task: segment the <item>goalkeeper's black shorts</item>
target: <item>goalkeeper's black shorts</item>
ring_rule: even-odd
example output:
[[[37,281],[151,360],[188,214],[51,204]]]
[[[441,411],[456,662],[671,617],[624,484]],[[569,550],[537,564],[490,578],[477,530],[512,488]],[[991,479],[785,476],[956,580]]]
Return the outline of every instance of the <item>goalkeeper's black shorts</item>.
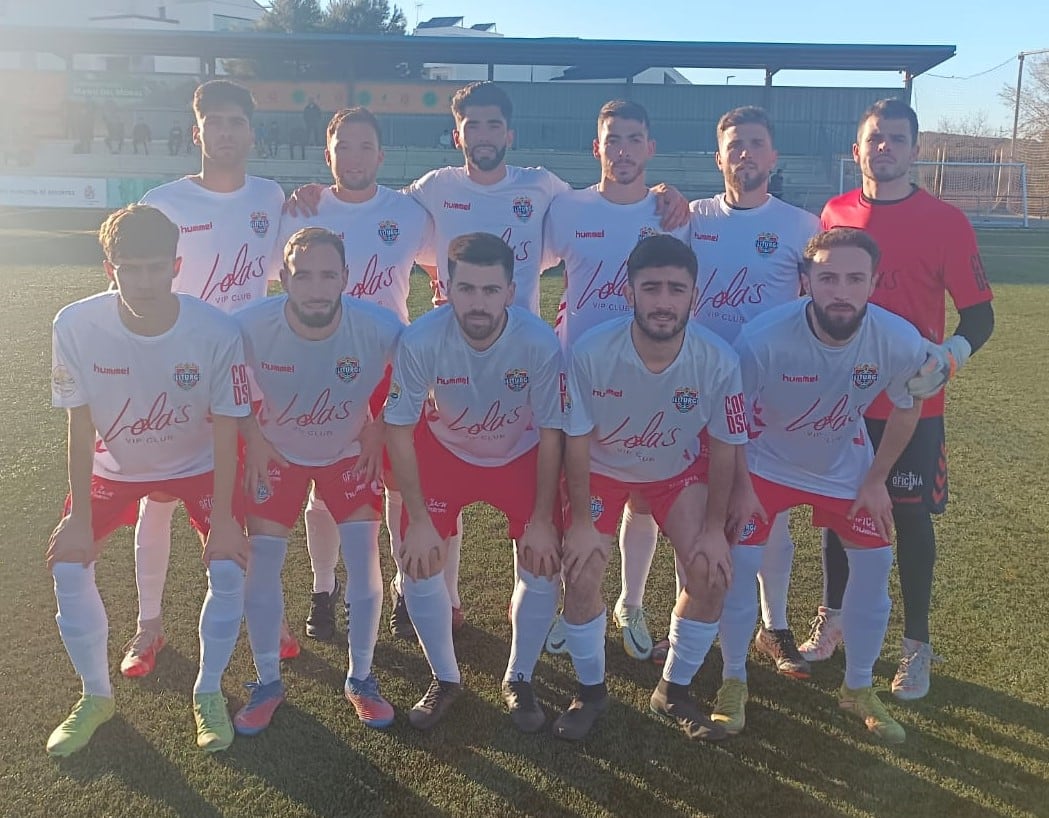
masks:
[[[948,498],[948,480],[944,417],[920,418],[913,437],[891,470],[887,482],[887,488],[895,506],[920,506],[932,514],[942,514],[945,510]],[[867,418],[866,424],[872,444],[877,450],[885,429],[886,421]]]

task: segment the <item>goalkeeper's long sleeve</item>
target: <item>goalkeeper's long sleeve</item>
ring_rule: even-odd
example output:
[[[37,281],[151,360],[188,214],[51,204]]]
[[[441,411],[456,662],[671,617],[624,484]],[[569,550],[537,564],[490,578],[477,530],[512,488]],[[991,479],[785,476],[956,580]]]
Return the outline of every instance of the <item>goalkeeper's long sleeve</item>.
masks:
[[[983,346],[990,337],[994,328],[994,315],[992,303],[987,301],[959,310],[959,322],[954,334],[964,337],[969,344],[973,353]]]

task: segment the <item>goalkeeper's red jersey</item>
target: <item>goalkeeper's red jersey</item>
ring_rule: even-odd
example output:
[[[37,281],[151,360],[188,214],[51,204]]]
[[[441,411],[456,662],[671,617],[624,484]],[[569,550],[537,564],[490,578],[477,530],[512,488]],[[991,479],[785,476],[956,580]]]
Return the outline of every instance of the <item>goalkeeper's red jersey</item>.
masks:
[[[873,201],[863,196],[859,188],[831,199],[822,210],[821,222],[824,229],[840,226],[862,228],[874,238],[880,249],[879,280],[871,301],[907,319],[930,341],[943,343],[945,330],[945,294],[949,292],[957,310],[992,300],[992,293],[984,269],[972,226],[962,211],[917,188],[907,198],[890,202]],[[865,412],[869,418],[886,419],[893,407],[883,394]],[[923,403],[922,417],[934,417],[944,413],[943,391]]]

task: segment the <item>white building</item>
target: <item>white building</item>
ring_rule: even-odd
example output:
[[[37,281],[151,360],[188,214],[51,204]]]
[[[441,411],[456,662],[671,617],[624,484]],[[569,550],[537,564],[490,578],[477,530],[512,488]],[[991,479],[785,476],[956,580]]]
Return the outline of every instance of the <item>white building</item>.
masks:
[[[468,27],[463,24],[464,17],[436,17],[418,24],[413,34],[417,36],[436,37],[500,37],[505,36],[496,30],[496,23],[479,23]],[[495,65],[493,80],[508,82],[547,82],[565,79],[564,73],[569,66]],[[489,79],[487,65],[426,63],[423,68],[428,79],[469,82]],[[689,80],[673,67],[651,67],[633,76],[633,82],[655,84],[690,84]],[[583,79],[570,79],[574,82],[605,82],[625,79],[625,77],[602,77]]]

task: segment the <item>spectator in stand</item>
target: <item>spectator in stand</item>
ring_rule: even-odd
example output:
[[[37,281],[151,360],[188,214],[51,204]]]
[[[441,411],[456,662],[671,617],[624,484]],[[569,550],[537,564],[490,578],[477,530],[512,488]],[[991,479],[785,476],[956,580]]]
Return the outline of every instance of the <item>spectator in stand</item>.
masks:
[[[183,138],[183,132],[181,127],[177,121],[173,121],[172,125],[169,131],[168,138],[168,143],[169,155],[176,156],[179,154],[182,144]]]
[[[784,183],[783,174],[781,169],[777,169],[769,178],[768,191],[772,196],[779,199],[783,199],[783,187]]]
[[[305,130],[303,135],[304,145],[308,145],[313,146],[322,145],[324,141],[323,134],[323,115],[314,98],[310,98],[310,100],[303,110],[303,118],[305,126]]]
[[[294,159],[295,149],[298,148],[300,153],[300,159],[305,160],[305,147],[307,143],[308,134],[308,130],[298,125],[294,125],[290,128],[289,135],[289,158]]]
[[[149,127],[140,116],[138,116],[132,130],[133,150],[137,156],[139,147],[141,145],[145,154],[149,156],[149,144],[152,139],[151,131]]]
[[[279,129],[276,120],[271,120],[267,130],[267,135],[269,156],[273,158],[278,158],[278,154],[280,142],[279,135]]]

